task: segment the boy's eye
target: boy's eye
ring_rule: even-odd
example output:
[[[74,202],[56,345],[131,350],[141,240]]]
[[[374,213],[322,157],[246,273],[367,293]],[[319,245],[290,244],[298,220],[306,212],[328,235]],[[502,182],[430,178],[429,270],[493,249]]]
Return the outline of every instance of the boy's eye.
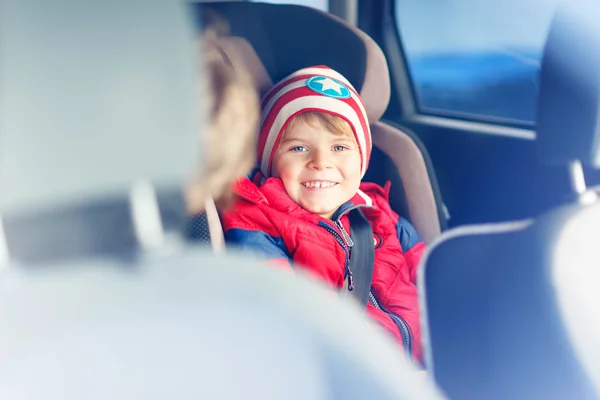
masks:
[[[333,147],[333,150],[337,152],[339,151],[343,151],[347,149],[346,147],[341,145],[338,145]]]
[[[304,146],[295,146],[290,149],[290,151],[295,152],[304,152],[308,151],[306,147]]]

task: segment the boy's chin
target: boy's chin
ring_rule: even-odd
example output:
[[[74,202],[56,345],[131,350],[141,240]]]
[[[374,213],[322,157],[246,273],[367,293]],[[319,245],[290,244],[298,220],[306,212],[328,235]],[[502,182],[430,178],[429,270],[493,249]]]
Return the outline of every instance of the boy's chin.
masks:
[[[335,206],[331,205],[332,206],[314,205],[307,205],[302,208],[304,208],[313,213],[321,216],[325,218],[329,218],[332,216],[339,206]]]

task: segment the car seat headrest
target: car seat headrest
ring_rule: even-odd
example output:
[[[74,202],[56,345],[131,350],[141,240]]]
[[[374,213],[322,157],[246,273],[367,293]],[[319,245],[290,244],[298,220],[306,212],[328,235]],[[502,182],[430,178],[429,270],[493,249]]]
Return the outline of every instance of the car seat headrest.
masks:
[[[203,15],[218,15],[227,22],[231,36],[244,38],[254,49],[263,66],[257,67],[255,58],[249,62],[251,72],[266,70],[272,82],[277,82],[297,70],[314,65],[327,65],[344,75],[359,92],[364,101],[367,114],[371,123],[377,122],[386,110],[390,96],[390,83],[388,67],[384,54],[378,45],[365,33],[333,15],[306,6],[242,2],[210,2],[195,4],[201,20]],[[262,95],[270,88],[259,87]],[[213,13],[202,13],[210,8]],[[246,22],[250,20],[256,21],[250,25]],[[265,82],[259,76],[259,82]],[[241,53],[252,54],[235,50]]]
[[[251,80],[261,97],[274,85],[265,68],[258,56],[250,44],[245,38],[225,36],[216,38],[215,40],[207,41],[205,45],[208,51],[208,46],[212,46],[223,55],[225,60],[232,65],[235,70],[247,72],[250,76]]]
[[[61,0],[50,2],[39,0],[11,0],[2,3],[0,20],[0,214],[25,213],[101,200],[109,196],[127,194],[135,182],[150,182],[155,188],[179,189],[199,162],[198,141],[200,100],[194,27],[185,2],[162,0],[143,5],[144,11],[140,12],[140,2],[104,1],[84,3]]]
[[[570,2],[565,2],[557,7],[548,37],[541,66],[539,98],[537,116],[537,134],[538,154],[541,160],[553,164],[565,164],[575,161],[579,161],[593,168],[600,168],[600,4],[592,0],[578,0]]]

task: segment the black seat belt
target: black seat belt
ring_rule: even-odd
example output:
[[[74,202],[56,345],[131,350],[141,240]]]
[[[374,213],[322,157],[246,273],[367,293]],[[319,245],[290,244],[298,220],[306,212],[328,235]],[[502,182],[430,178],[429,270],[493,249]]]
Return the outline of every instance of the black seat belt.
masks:
[[[350,221],[351,233],[351,237],[354,242],[354,245],[351,250],[349,265],[352,273],[354,288],[350,293],[360,304],[362,308],[365,308],[368,301],[374,269],[374,243],[372,227],[369,222],[359,209],[353,209],[348,216]]]

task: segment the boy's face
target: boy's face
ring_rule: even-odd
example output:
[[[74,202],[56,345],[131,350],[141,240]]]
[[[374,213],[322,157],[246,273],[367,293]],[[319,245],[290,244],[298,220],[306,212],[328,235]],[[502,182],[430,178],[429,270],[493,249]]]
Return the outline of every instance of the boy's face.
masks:
[[[359,151],[353,135],[337,135],[330,132],[319,124],[314,127],[300,120],[295,122],[292,127],[285,132],[273,157],[272,171],[274,176],[281,179],[288,195],[297,203],[305,209],[326,218],[330,218],[339,206],[353,197],[358,191],[361,179],[361,160]]]

